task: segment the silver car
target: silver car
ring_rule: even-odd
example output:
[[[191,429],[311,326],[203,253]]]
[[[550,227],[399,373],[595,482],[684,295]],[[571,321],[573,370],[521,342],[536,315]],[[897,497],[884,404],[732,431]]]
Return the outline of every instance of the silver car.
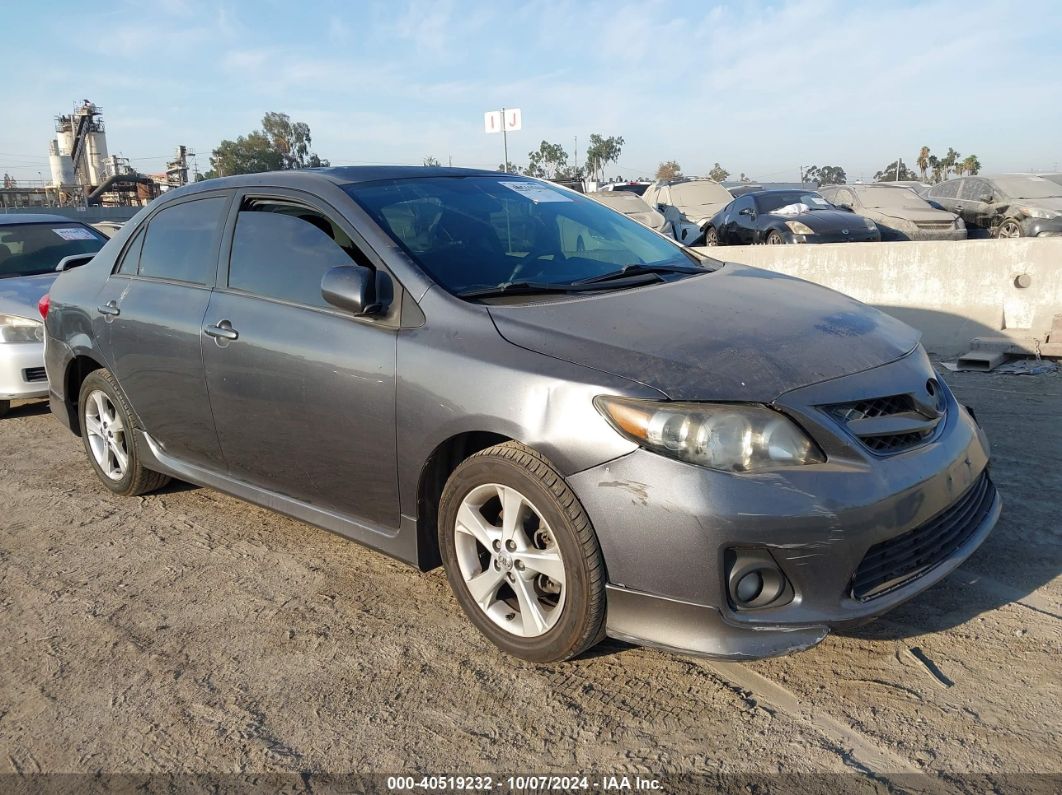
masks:
[[[850,210],[875,222],[884,241],[907,240],[965,240],[967,236],[966,225],[957,214],[933,207],[912,189],[895,183],[854,184],[823,186],[818,191],[833,205]]]
[[[61,259],[69,255],[91,253],[101,248],[106,238],[83,224],[57,216],[40,214],[0,214],[0,416],[6,415],[12,400],[47,397],[48,392],[44,361],[44,331],[37,304],[48,291],[56,276],[56,268]]]
[[[83,440],[89,464],[106,488],[119,495],[144,494],[175,478],[215,488],[320,526],[426,570],[443,564],[457,601],[483,635],[510,654],[540,662],[563,660],[611,637],[726,658],[773,656],[814,645],[832,629],[865,622],[928,588],[974,551],[994,525],[1000,510],[982,430],[934,371],[915,331],[889,316],[828,289],[778,274],[704,258],[583,196],[549,183],[511,174],[446,168],[360,167],[270,173],[203,181],[167,193],[131,220],[88,264],[63,272],[53,287],[45,326],[52,411]]]
[[[586,194],[591,198],[608,207],[622,213],[645,226],[669,237],[674,237],[672,225],[663,214],[649,205],[639,196],[633,192],[622,190],[613,190]]]

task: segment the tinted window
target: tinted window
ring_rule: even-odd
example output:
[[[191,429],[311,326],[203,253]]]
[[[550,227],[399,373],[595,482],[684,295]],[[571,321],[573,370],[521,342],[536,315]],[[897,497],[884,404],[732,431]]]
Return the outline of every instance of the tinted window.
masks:
[[[54,271],[60,260],[66,256],[97,252],[104,244],[107,239],[97,232],[84,225],[72,222],[65,224],[34,223],[26,224],[0,225],[0,278],[48,273]]]
[[[753,194],[752,197],[761,212],[769,213],[791,205],[800,204],[806,205],[810,210],[829,210],[833,208],[828,201],[816,192],[802,191],[782,191],[774,193]]]
[[[312,306],[328,307],[321,294],[321,282],[325,273],[335,267],[353,264],[353,243],[339,228],[317,212],[297,205],[277,203],[263,203],[244,207],[238,215],[229,267],[228,287],[264,296]]]
[[[734,201],[731,210],[731,215],[738,215],[742,209],[749,208],[755,209],[753,199],[747,195],[743,197],[740,197]]]
[[[971,201],[980,202],[983,195],[990,192],[987,185],[983,180],[966,178],[963,182],[959,196],[962,199]]]
[[[217,197],[187,202],[164,208],[150,220],[141,253],[139,271],[141,275],[201,284],[212,284],[216,267],[215,241],[227,199]]]
[[[124,253],[117,272],[124,274],[135,274],[138,268],[140,255],[145,235],[145,229],[143,226],[136,234]]]
[[[690,264],[693,258],[642,225],[589,199],[549,185],[507,175],[496,177],[438,177],[390,180],[345,186],[345,190],[436,282],[456,293],[519,281],[562,285],[616,271],[627,265]]]

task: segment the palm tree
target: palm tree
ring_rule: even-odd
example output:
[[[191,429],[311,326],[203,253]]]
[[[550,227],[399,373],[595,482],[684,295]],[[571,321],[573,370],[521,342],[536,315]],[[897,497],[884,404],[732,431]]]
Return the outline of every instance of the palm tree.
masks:
[[[961,154],[949,146],[947,153],[942,161],[941,161],[944,166],[943,174],[945,179],[948,177],[949,171],[954,169],[958,172],[957,168]]]
[[[961,167],[964,173],[971,175],[976,175],[980,172],[981,165],[976,155],[969,155],[961,162]]]
[[[925,182],[929,165],[930,150],[928,146],[922,146],[917,159],[917,164],[920,170],[921,181]]]
[[[937,183],[943,180],[943,162],[935,155],[930,155],[927,161],[928,165],[932,170],[932,182]]]

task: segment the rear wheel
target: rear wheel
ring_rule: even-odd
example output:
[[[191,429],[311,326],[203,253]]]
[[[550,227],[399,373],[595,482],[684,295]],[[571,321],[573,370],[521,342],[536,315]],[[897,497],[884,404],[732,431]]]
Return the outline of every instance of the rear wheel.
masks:
[[[579,654],[603,639],[605,622],[604,565],[596,536],[581,505],[557,471],[535,451],[512,441],[477,453],[458,466],[446,484],[440,504],[440,547],[447,576],[456,598],[474,625],[498,647],[517,657],[540,663],[561,661]]]
[[[1014,219],[1008,218],[1003,221],[998,230],[997,235],[998,238],[1018,238],[1022,237],[1022,229],[1020,223]]]
[[[786,243],[780,232],[773,229],[768,235],[766,239],[766,245],[781,245]]]
[[[158,489],[171,479],[167,476],[142,467],[136,444],[132,411],[109,371],[100,369],[91,372],[82,385],[79,397],[79,417],[84,445],[90,461],[102,483],[113,492],[122,496],[136,496]]]
[[[706,232],[705,241],[705,246],[720,246],[718,232],[714,227],[709,227]]]

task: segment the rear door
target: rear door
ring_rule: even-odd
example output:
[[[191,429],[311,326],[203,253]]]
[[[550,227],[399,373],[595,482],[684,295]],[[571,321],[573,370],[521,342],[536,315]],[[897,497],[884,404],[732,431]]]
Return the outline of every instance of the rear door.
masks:
[[[203,353],[214,418],[232,477],[322,508],[391,528],[399,526],[395,424],[397,316],[362,320],[328,305],[320,295],[321,278],[331,268],[354,263],[383,267],[348,222],[330,206],[300,192],[272,189],[261,192],[241,191],[230,214],[224,263],[203,324]]]
[[[227,192],[215,192],[164,205],[132,238],[97,299],[100,327],[111,367],[145,429],[172,457],[212,469],[225,469],[207,395],[200,341],[203,319],[215,279],[222,232],[231,195]]]

